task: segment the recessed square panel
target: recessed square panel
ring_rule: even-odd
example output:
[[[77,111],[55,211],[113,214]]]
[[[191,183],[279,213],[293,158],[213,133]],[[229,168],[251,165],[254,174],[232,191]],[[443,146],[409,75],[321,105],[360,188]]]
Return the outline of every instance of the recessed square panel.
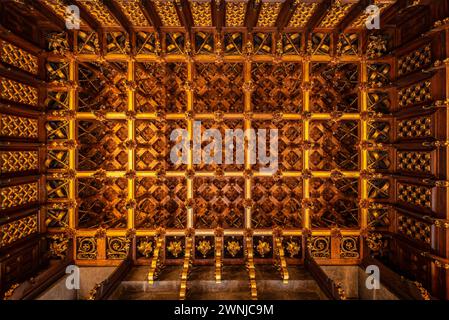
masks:
[[[159,178],[145,177],[136,178],[136,187],[135,189],[137,205],[135,211],[135,225],[137,229],[173,228],[178,229],[185,228],[186,224],[186,209],[185,202],[187,194],[186,178],[170,177]]]
[[[331,121],[312,121],[310,125],[310,137],[314,147],[310,152],[310,167],[312,170],[325,171],[330,171],[336,169],[344,171],[352,171],[359,170],[359,150],[358,145],[360,141],[359,134],[359,126],[358,121],[352,120],[335,122]]]
[[[310,212],[312,224],[312,228],[331,228],[335,227],[344,228],[359,228],[359,202],[358,198],[359,188],[359,183],[358,179],[342,178],[343,179],[320,178],[312,178],[310,182],[310,196],[313,206]]]
[[[195,228],[214,228],[218,227],[227,228],[244,228],[244,209],[243,205],[244,197],[244,179],[241,177],[194,177],[194,222]]]
[[[88,120],[81,120],[77,122],[77,136],[79,144],[78,153],[78,170],[87,171],[95,171],[101,169],[110,171],[119,170],[126,170],[128,162],[128,151],[123,143],[128,139],[128,131],[126,121],[104,120],[106,121]]]
[[[83,228],[97,229],[101,227],[106,228],[126,228],[127,224],[127,214],[126,203],[128,188],[128,181],[124,178],[81,178],[77,180],[77,197],[79,200],[78,215],[78,220],[77,227]]]

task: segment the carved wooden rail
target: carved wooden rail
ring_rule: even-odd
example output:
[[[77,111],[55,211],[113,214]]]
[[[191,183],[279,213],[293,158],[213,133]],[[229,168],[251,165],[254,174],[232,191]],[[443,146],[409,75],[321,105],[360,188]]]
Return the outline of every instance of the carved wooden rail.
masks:
[[[329,299],[334,300],[346,300],[346,296],[345,292],[340,283],[337,283],[329,277],[327,275],[324,271],[310,254],[307,249],[304,266],[308,270],[315,280],[323,292]]]
[[[399,298],[402,300],[430,300],[434,299],[424,287],[420,283],[416,281],[412,281],[398,274],[385,265],[379,260],[375,258],[368,256],[363,259],[360,265],[361,268],[366,269],[368,266],[373,265],[377,266],[381,275],[381,284],[386,287]]]
[[[114,291],[128,273],[132,265],[132,261],[129,259],[125,259],[121,263],[108,278],[101,282],[96,284],[93,289],[90,290],[87,300],[106,300]]]
[[[164,237],[159,237],[156,242],[156,246],[154,250],[153,257],[151,262],[150,269],[148,275],[148,283],[153,286],[155,280],[163,267],[161,250],[162,251],[164,241]]]
[[[191,237],[187,237],[186,240],[186,244],[184,260],[182,273],[181,275],[180,296],[180,300],[184,300],[186,299],[187,287],[187,282],[189,275],[190,269],[192,262],[193,239],[192,237]]]
[[[222,254],[223,238],[221,237],[216,237],[215,246],[215,277],[216,283],[221,283],[222,273]]]
[[[277,269],[280,271],[282,279],[284,284],[287,284],[289,279],[289,273],[287,267],[286,259],[285,258],[284,249],[282,245],[282,241],[280,237],[276,237],[275,240],[275,244],[276,248],[275,251],[276,259],[275,261]]]
[[[249,275],[250,282],[251,298],[253,300],[257,300],[257,293],[256,276],[254,262],[254,256],[252,242],[252,237],[247,237],[245,238],[246,244],[246,265]]]

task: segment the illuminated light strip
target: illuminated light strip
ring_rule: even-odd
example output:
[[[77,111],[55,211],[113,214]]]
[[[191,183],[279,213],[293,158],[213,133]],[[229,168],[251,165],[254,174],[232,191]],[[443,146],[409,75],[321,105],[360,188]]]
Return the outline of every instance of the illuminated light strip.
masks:
[[[153,285],[159,273],[163,266],[162,259],[161,249],[163,246],[164,242],[164,238],[165,237],[161,236],[157,238],[156,242],[156,246],[154,250],[153,257],[151,261],[150,269],[147,277],[149,285]]]
[[[187,237],[186,240],[185,254],[184,259],[182,272],[181,277],[180,293],[179,297],[181,301],[186,299],[187,287],[187,283],[189,275],[190,267],[192,261],[193,241],[192,237]]]
[[[215,277],[216,283],[221,283],[222,277],[222,251],[223,241],[223,237],[219,236],[221,237],[216,237],[215,242]]]
[[[276,258],[279,270],[284,284],[288,284],[289,277],[289,273],[287,268],[287,264],[285,258],[284,249],[282,245],[282,241],[280,237],[276,237],[275,239],[276,253]]]
[[[251,236],[247,236],[245,237],[246,247],[246,266],[248,271],[250,283],[251,297],[252,300],[257,300],[257,289],[256,278],[254,262],[254,258],[253,247],[252,238]]]

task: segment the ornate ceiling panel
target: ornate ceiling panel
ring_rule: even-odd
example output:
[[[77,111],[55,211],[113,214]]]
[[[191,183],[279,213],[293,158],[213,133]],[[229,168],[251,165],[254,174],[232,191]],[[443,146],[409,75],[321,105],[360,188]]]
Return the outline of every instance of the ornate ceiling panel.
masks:
[[[275,25],[275,24],[283,3],[283,1],[277,1],[273,2],[269,1],[262,1],[261,7],[258,19],[257,26],[260,27],[271,27]]]
[[[176,5],[175,1],[171,0],[153,0],[153,4],[158,15],[162,22],[163,27],[164,26],[171,27],[180,27],[181,23],[177,12]]]
[[[109,10],[103,3],[102,1],[98,0],[77,0],[86,10],[91,15],[104,27],[121,27],[118,21]]]
[[[247,7],[247,3],[248,1],[243,0],[239,0],[233,1],[235,0],[229,0],[231,1],[226,1],[226,26],[229,27],[242,27],[244,24],[246,13]]]
[[[288,24],[288,27],[303,28],[310,19],[314,13],[318,6],[318,3],[306,3],[301,1],[297,1],[294,3],[298,3],[292,16]]]
[[[133,26],[140,27],[147,27],[151,25],[144,13],[140,0],[116,0],[117,3],[122,11],[131,23]]]
[[[200,27],[207,27],[212,26],[212,9],[211,0],[191,0],[189,1],[194,23],[195,26]]]
[[[348,12],[352,9],[355,4],[359,2],[358,0],[349,1],[339,0],[335,0],[320,23],[318,27],[328,28],[332,28],[337,26],[344,18]]]

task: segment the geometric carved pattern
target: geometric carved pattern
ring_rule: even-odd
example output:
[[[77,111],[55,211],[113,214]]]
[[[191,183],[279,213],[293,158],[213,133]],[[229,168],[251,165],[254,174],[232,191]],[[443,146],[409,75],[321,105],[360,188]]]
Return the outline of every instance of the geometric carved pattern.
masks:
[[[171,228],[180,229],[185,228],[186,224],[186,214],[185,201],[187,193],[185,178],[171,177],[157,178],[143,177],[136,179],[136,201],[135,222],[136,228],[143,229]]]
[[[431,242],[431,226],[416,219],[402,215],[398,215],[398,231],[403,234],[412,239],[417,240],[423,242],[429,246]]]
[[[425,117],[417,118],[403,120],[398,123],[398,132],[397,134],[399,138],[406,139],[421,138],[430,137],[432,134],[432,121],[429,115]]]
[[[25,104],[36,107],[38,103],[38,92],[36,88],[14,81],[6,78],[0,77],[0,98],[22,104]]]
[[[373,179],[367,181],[368,197],[368,198],[373,199],[387,199],[389,198],[390,188],[390,183],[388,179]]]
[[[203,2],[197,1],[193,0],[195,1],[189,1],[193,19],[195,27],[196,26],[207,27],[212,26],[212,24],[211,3],[209,1]]]
[[[69,96],[67,92],[59,91],[48,91],[47,93],[47,97],[45,102],[46,110],[49,111],[64,110],[68,110],[69,108]]]
[[[310,240],[310,253],[312,257],[317,258],[330,258],[331,241],[330,237],[320,236],[312,236]]]
[[[47,198],[50,200],[64,200],[68,199],[69,193],[69,181],[68,179],[62,180],[53,180],[47,179],[46,184]]]
[[[343,3],[340,1],[336,1],[327,12],[321,23],[318,27],[327,28],[331,28],[337,26],[340,22],[345,16],[348,11],[356,4],[354,3]]]
[[[138,0],[118,0],[120,1],[116,1],[122,12],[126,15],[127,19],[131,22],[133,26],[144,27],[151,26],[146,18],[144,13],[140,5],[140,1]]]
[[[261,6],[260,12],[259,14],[257,27],[269,27],[274,26],[280,10],[281,8],[282,2],[263,2]]]
[[[415,71],[421,70],[425,67],[430,65],[432,61],[431,54],[431,45],[429,44],[424,47],[421,47],[414,51],[402,57],[398,58],[398,76],[406,75]]]
[[[359,39],[358,34],[354,33],[350,34],[340,34],[339,39],[337,45],[338,54],[343,55],[357,55],[358,53]]]
[[[360,257],[359,250],[359,238],[357,237],[344,236],[341,240],[340,249],[340,257],[343,258],[358,258]]]
[[[46,64],[47,74],[47,80],[52,83],[57,84],[59,83],[62,84],[67,81],[68,81],[69,77],[69,63],[67,62],[49,62]]]
[[[49,170],[68,169],[69,165],[69,152],[66,150],[48,150],[46,154],[47,159],[46,157],[45,167]]]
[[[305,26],[305,25],[313,14],[318,5],[318,3],[306,3],[300,2],[297,6],[293,15],[292,16],[288,25],[288,27],[292,27],[301,28]]]
[[[358,132],[358,121],[341,121],[337,122],[321,121],[312,121],[310,128],[310,133],[311,141],[319,146],[315,150],[311,151],[310,158],[311,170],[324,170],[328,171],[333,169],[348,170],[358,170],[359,166],[358,160],[359,158],[357,145],[359,141]]]
[[[195,228],[214,228],[218,227],[227,228],[244,228],[244,209],[243,205],[244,197],[244,179],[239,177],[220,177],[214,178],[202,177],[194,178],[194,202]]]
[[[391,83],[390,78],[390,71],[391,67],[389,64],[383,63],[373,63],[367,65],[368,77],[368,86],[372,88],[376,88],[383,87]]]
[[[153,54],[157,53],[157,50],[160,49],[160,43],[158,43],[156,37],[155,33],[151,32],[144,32],[142,31],[135,34],[136,38],[136,54]]]
[[[385,143],[390,141],[390,131],[391,127],[389,123],[384,121],[369,121],[368,124],[368,140],[378,143]]]
[[[97,33],[95,32],[89,32],[79,31],[77,34],[77,45],[76,52],[80,54],[98,54],[100,50],[99,41],[99,37]]]
[[[378,170],[386,170],[390,168],[391,162],[390,155],[388,151],[378,150],[371,150],[369,151],[368,152],[368,167],[369,169]]]
[[[1,198],[0,208],[2,210],[31,203],[38,201],[38,184],[36,181],[35,183],[31,183],[0,188],[0,200]]]
[[[262,62],[252,64],[252,80],[256,87],[252,95],[253,111],[255,112],[272,113],[278,111],[286,113],[298,113],[302,111],[302,90],[301,86],[302,72],[302,65],[299,63],[287,63],[277,64]]]
[[[412,205],[426,208],[431,209],[432,207],[432,188],[428,187],[408,184],[402,183],[397,183],[397,197],[399,201]]]
[[[78,227],[83,228],[91,228],[95,229],[100,227],[109,228],[125,228],[127,224],[126,206],[125,204],[127,195],[128,181],[124,178],[80,178],[78,181],[78,198],[80,202],[78,212]]]
[[[403,108],[411,105],[426,102],[432,99],[431,88],[431,81],[426,81],[402,89],[398,91],[399,102],[399,106]]]
[[[359,219],[358,189],[358,180],[346,178],[334,180],[327,178],[312,178],[310,184],[311,188],[310,195],[313,205],[311,212],[312,227],[322,228],[332,227],[357,228]]]
[[[126,33],[122,32],[110,32],[106,33],[106,49],[108,54],[128,54],[130,51],[130,45],[128,37]]]
[[[256,130],[266,129],[267,151],[270,145],[270,130],[277,129],[279,137],[278,144],[278,155],[279,169],[285,171],[301,171],[303,166],[302,157],[302,150],[301,146],[302,138],[302,124],[294,121],[283,120],[278,122],[276,122],[265,120],[256,120],[252,122],[252,127]],[[253,165],[254,170],[258,169],[269,168],[270,162],[264,164],[257,162],[259,163]]]
[[[122,121],[108,121],[84,120],[78,122],[78,137],[80,145],[78,155],[78,170],[96,170],[100,169],[111,170],[125,170],[128,160],[128,154],[123,144],[128,136],[126,122]]]
[[[97,242],[95,237],[78,237],[77,240],[77,252],[76,259],[85,260],[92,260],[96,259],[97,255]]]
[[[106,249],[106,253],[107,259],[124,259],[127,257],[130,244],[130,240],[125,237],[109,237],[107,238]]]
[[[162,22],[162,25],[168,27],[180,27],[181,25],[180,21],[177,14],[176,9],[175,2],[171,0],[163,1],[155,1],[153,0],[152,2],[158,15]]]
[[[295,177],[284,177],[276,181],[271,177],[255,177],[252,184],[252,198],[255,202],[252,212],[252,228],[270,228],[278,226],[286,229],[293,228],[302,228],[302,207],[301,203],[303,191],[302,188],[302,179]]]
[[[34,139],[38,137],[38,120],[36,119],[28,118],[4,114],[0,114],[0,136],[5,136],[15,138],[25,138]]]
[[[226,26],[229,27],[238,27],[243,26],[245,18],[246,12],[247,3],[242,1],[243,2],[234,2],[226,1]]]
[[[186,111],[186,95],[183,86],[186,82],[187,64],[178,62],[180,63],[168,63],[164,64],[154,63],[138,63],[136,67],[136,78],[138,85],[136,97],[136,109],[140,112],[150,112],[163,111],[167,113],[183,112]]]
[[[0,60],[3,62],[23,70],[36,75],[38,72],[38,58],[35,56],[9,43],[4,41],[0,41],[0,49],[1,47],[0,56]]]
[[[122,112],[126,111],[127,105],[127,94],[125,86],[127,65],[122,63],[107,63],[103,64],[97,63],[85,63],[79,65],[79,82],[80,86],[79,97],[79,112],[89,112],[102,110],[110,112]]]
[[[31,215],[21,219],[0,226],[0,248],[7,246],[17,241],[27,237],[37,232],[38,232],[38,218],[36,213],[35,215]]]
[[[358,112],[359,108],[358,103],[358,65],[353,63],[340,64],[333,66],[323,63],[313,63],[311,69],[311,75],[310,77],[312,85],[311,98],[311,112],[328,113],[336,111],[348,113],[353,112]]]
[[[331,38],[329,33],[312,33],[311,40],[309,40],[308,45],[308,50],[311,54],[316,55],[329,55],[330,53],[330,46]]]
[[[241,55],[243,52],[243,33],[239,32],[234,32],[232,33],[225,33],[224,36],[224,54],[227,55]]]
[[[385,114],[390,112],[391,106],[391,102],[387,93],[379,92],[369,92],[368,95],[368,111],[373,111],[377,113],[381,113]]]
[[[242,130],[242,135],[238,138],[234,139],[238,141],[243,142],[243,120],[229,120],[218,122],[211,120],[202,120],[201,125],[202,135],[204,135],[204,130],[212,129],[219,130],[222,136],[222,148],[221,164],[211,163],[209,164],[204,161],[204,157],[199,164],[194,164],[194,169],[200,171],[214,171],[220,167],[223,171],[243,171],[244,167],[244,158],[240,159],[234,154],[236,153],[233,148],[232,152],[226,150],[225,146],[226,136],[226,130],[234,130],[235,133],[237,129],[238,130]],[[227,153],[233,155],[233,159],[232,164],[226,164],[225,158]],[[203,151],[211,142],[205,139],[201,145]],[[202,155],[194,151],[194,156],[198,156],[198,159]],[[221,147],[220,143],[218,143],[220,148]]]
[[[119,23],[118,22],[103,3],[99,1],[83,0],[79,0],[79,1],[85,8],[89,13],[91,15],[104,27],[118,27]]]
[[[200,32],[196,32],[195,35],[195,48],[194,53],[197,54],[213,54],[214,52],[214,34],[212,33]]]
[[[417,172],[425,174],[431,174],[432,152],[406,151],[398,151],[397,156],[398,169],[404,171],[416,173]]]
[[[195,95],[194,110],[199,113],[221,111],[225,113],[230,113],[243,112],[244,95],[242,90],[243,82],[243,64],[239,63],[225,63],[218,65],[211,63],[197,63],[195,66]]]
[[[137,145],[136,152],[136,169],[145,171],[174,170],[182,170],[186,167],[185,164],[174,164],[170,159],[172,146],[177,142],[173,141],[170,141],[170,135],[173,129],[186,129],[186,122],[182,120],[178,120],[174,121],[136,121],[136,141]]]
[[[187,42],[190,45],[189,39],[187,38],[185,33],[181,32],[170,32],[165,34],[165,53],[168,54],[182,54],[186,53],[187,49],[191,48],[187,46]]]
[[[38,151],[0,151],[0,173],[20,172],[21,171],[38,170]]]
[[[253,32],[253,38],[254,54],[259,54],[263,55],[272,53],[273,41],[273,35],[274,34],[270,33],[255,32],[254,34]]]
[[[300,55],[302,47],[302,33],[295,32],[297,33],[283,33],[282,36],[282,51],[283,55]]]

